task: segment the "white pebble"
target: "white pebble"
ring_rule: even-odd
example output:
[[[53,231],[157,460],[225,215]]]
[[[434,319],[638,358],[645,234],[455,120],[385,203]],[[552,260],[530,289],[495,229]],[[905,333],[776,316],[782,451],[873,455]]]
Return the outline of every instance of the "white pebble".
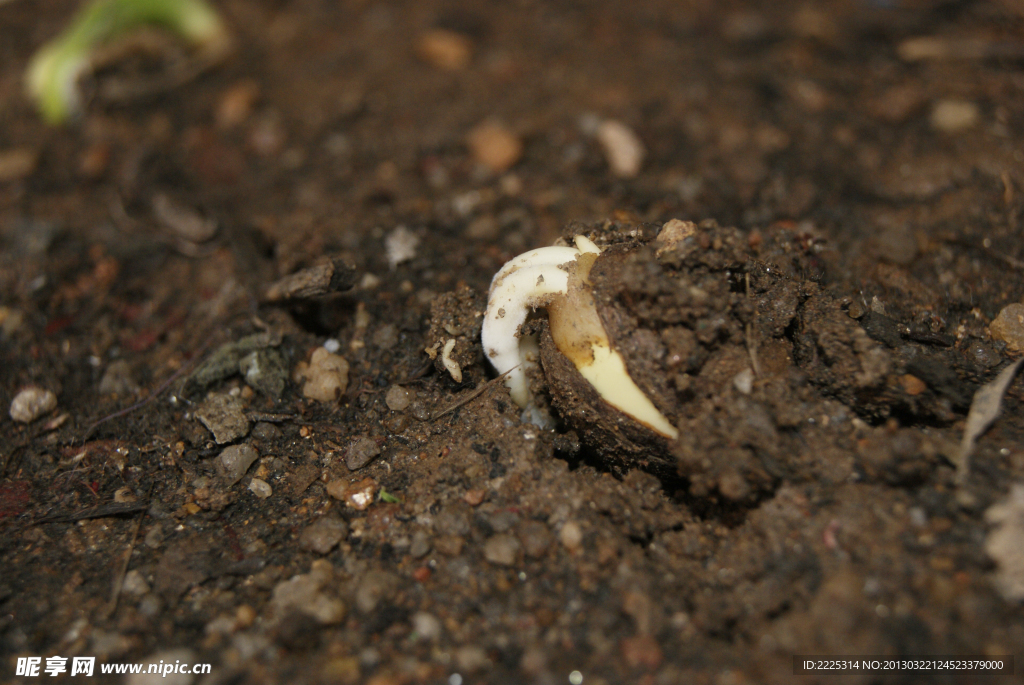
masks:
[[[399,225],[385,238],[385,245],[388,262],[392,270],[399,264],[409,261],[416,257],[420,238],[403,225]]]
[[[268,483],[261,479],[257,478],[253,478],[249,486],[249,490],[256,496],[261,499],[266,499],[272,495],[272,488]]]
[[[412,393],[408,390],[398,385],[394,385],[390,387],[385,396],[385,402],[391,411],[404,411],[410,404],[412,400]]]
[[[642,166],[646,152],[642,143],[636,134],[624,124],[615,120],[606,120],[597,128],[596,137],[602,147],[611,171],[615,176],[622,178],[632,178],[638,174]]]
[[[569,521],[564,524],[559,532],[559,538],[562,544],[570,551],[576,551],[581,547],[583,538],[583,533],[579,524],[574,521]]]
[[[329,402],[336,401],[345,391],[347,387],[349,366],[346,360],[341,356],[333,354],[323,347],[319,347],[313,352],[309,363],[301,362],[297,365],[294,376],[297,380],[305,380],[302,391],[305,397],[323,402]]]
[[[9,415],[15,421],[23,423],[29,423],[56,408],[57,404],[57,397],[52,391],[33,386],[21,390],[15,397],[10,406]]]
[[[754,373],[749,367],[735,375],[733,379],[734,386],[741,394],[748,395],[752,392],[754,379]]]

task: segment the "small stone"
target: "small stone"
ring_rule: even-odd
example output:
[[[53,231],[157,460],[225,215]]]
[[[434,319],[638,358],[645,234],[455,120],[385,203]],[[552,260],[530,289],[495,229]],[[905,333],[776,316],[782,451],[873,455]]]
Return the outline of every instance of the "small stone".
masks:
[[[390,387],[385,396],[385,402],[392,411],[402,412],[411,404],[412,398],[412,393],[408,390],[398,385],[394,385]]]
[[[240,399],[226,393],[210,393],[196,411],[195,416],[212,433],[217,444],[223,444],[231,442],[245,436],[249,430],[249,421],[244,412],[242,403]]]
[[[196,662],[196,653],[189,648],[175,648],[157,652],[147,658],[143,659],[141,673],[129,674],[125,680],[125,685],[191,685],[194,681],[194,676],[190,673],[175,673],[158,671],[151,673],[147,672],[150,664],[172,666],[177,663],[190,664]]]
[[[233,485],[241,479],[252,464],[258,459],[259,455],[255,448],[247,444],[233,445],[225,448],[217,458],[216,467],[220,476],[226,480],[229,485]]]
[[[381,453],[380,447],[375,440],[366,436],[361,436],[350,443],[345,453],[346,466],[352,471],[358,470],[364,467],[377,456]]]
[[[301,549],[323,555],[328,553],[348,535],[348,527],[345,521],[335,516],[323,516],[302,531],[299,540],[299,545]]]
[[[523,149],[521,141],[503,124],[494,120],[487,120],[473,128],[467,135],[467,143],[471,153],[475,160],[495,173],[500,174],[512,167],[521,157]]]
[[[150,587],[143,575],[138,569],[132,569],[126,573],[122,585],[122,591],[125,595],[133,597],[141,597],[150,591]]]
[[[503,566],[510,566],[514,565],[521,547],[519,540],[514,535],[502,533],[491,537],[485,542],[483,551],[485,559],[492,564]]]
[[[21,390],[15,397],[10,405],[9,414],[14,421],[28,424],[57,407],[57,397],[52,391],[33,386]]]
[[[927,389],[927,385],[922,380],[915,376],[910,374],[906,374],[900,377],[900,382],[905,392],[909,395],[914,396],[922,394]]]
[[[937,102],[933,108],[930,117],[930,124],[934,129],[944,133],[957,133],[967,130],[976,126],[980,118],[980,110],[974,102],[950,99]]]
[[[249,386],[270,397],[279,398],[285,388],[288,376],[287,365],[283,355],[276,349],[268,347],[256,350],[242,357],[239,361],[239,369]]]
[[[147,532],[144,538],[144,544],[151,549],[159,549],[163,544],[165,538],[163,529],[160,524],[156,524]]]
[[[312,353],[310,363],[301,362],[297,365],[294,376],[297,381],[305,381],[302,392],[305,397],[323,402],[334,402],[347,390],[349,365],[343,357],[329,352],[324,347],[319,347]]]
[[[733,379],[733,384],[737,391],[745,395],[750,395],[753,389],[754,375],[753,370],[748,367],[736,374],[736,375]]]
[[[605,120],[598,126],[595,135],[603,150],[612,174],[620,178],[633,178],[638,174],[642,166],[646,152],[642,142],[631,129],[621,122],[614,120]]]
[[[251,432],[252,437],[258,439],[268,441],[276,440],[282,437],[282,431],[272,423],[264,422],[258,422]]]
[[[431,548],[431,542],[427,533],[422,530],[417,530],[413,535],[409,550],[410,556],[415,559],[419,559],[427,555]]]
[[[295,576],[274,586],[270,604],[276,617],[282,618],[288,614],[291,609],[307,614],[322,624],[329,625],[340,623],[346,615],[346,606],[340,601],[321,590],[333,580],[333,566],[327,560],[316,560],[313,564],[309,573]]]
[[[265,481],[259,478],[253,478],[250,482],[248,489],[257,497],[261,499],[269,498],[272,494],[272,487]]]
[[[583,534],[581,527],[574,521],[569,521],[564,524],[559,532],[559,538],[561,543],[571,552],[575,552],[582,546]]]
[[[518,535],[524,551],[526,555],[532,558],[540,558],[544,556],[551,544],[553,537],[547,525],[542,522],[530,520],[522,523],[518,528]]]
[[[104,373],[99,385],[99,394],[104,395],[117,395],[122,397],[134,395],[140,388],[133,378],[130,366],[126,360],[120,359],[110,363]]]
[[[457,535],[440,535],[434,541],[434,547],[438,552],[447,556],[455,557],[460,554],[465,545],[465,539]]]
[[[659,233],[655,241],[657,248],[656,254],[659,256],[666,251],[670,250],[679,243],[696,234],[697,230],[696,224],[691,221],[685,221],[677,219],[672,219],[665,223]]]
[[[436,641],[441,637],[442,631],[442,625],[440,620],[432,614],[422,611],[414,614],[411,619],[411,623],[413,630],[421,640]]]
[[[393,271],[398,265],[416,258],[420,237],[403,225],[398,225],[385,239],[385,247],[387,259],[390,267]]]
[[[416,47],[417,54],[426,62],[435,67],[450,71],[458,71],[467,67],[472,59],[473,45],[470,39],[464,35],[453,31],[441,29],[433,29],[420,35]]]
[[[1024,304],[1014,303],[1003,308],[989,326],[992,337],[1006,343],[1008,349],[1015,352],[1024,352]]]
[[[472,489],[465,492],[463,496],[464,501],[471,506],[475,507],[481,504],[487,495],[487,491],[483,489]]]
[[[344,502],[349,507],[361,511],[366,509],[374,502],[378,488],[377,483],[371,478],[367,477],[355,483],[349,483],[343,480],[333,480],[327,486],[327,491],[329,495]]]

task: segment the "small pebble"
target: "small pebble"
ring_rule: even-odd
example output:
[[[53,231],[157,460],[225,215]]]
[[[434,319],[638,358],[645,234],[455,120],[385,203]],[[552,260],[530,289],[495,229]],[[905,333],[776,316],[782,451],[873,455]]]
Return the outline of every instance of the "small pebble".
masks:
[[[502,533],[492,536],[485,542],[483,552],[487,561],[493,564],[503,566],[510,566],[514,565],[521,547],[519,540],[514,535]]]
[[[162,545],[164,541],[164,532],[161,525],[157,524],[152,527],[146,534],[144,540],[144,544],[151,549],[159,549]]]
[[[343,357],[329,352],[324,347],[319,347],[312,353],[310,363],[301,362],[297,365],[294,376],[296,380],[305,381],[302,391],[304,397],[323,402],[334,402],[347,390],[349,365]]]
[[[980,118],[980,110],[974,102],[950,99],[937,102],[933,108],[930,117],[930,124],[934,129],[944,133],[956,133],[967,130],[976,126]]]
[[[559,538],[562,544],[570,551],[576,551],[582,546],[583,534],[579,524],[574,521],[569,521],[564,524],[559,532]]]
[[[334,480],[327,485],[327,491],[329,495],[344,502],[349,507],[361,511],[367,509],[375,500],[378,488],[376,481],[369,477],[361,480],[354,484],[350,484],[343,480]]]
[[[355,439],[348,447],[345,453],[345,462],[349,470],[354,471],[358,470],[364,467],[382,452],[376,440],[366,436],[362,436]]]
[[[1024,352],[1024,304],[1014,303],[1003,308],[989,326],[992,337],[1005,342],[1009,350],[1016,352]]]
[[[385,239],[385,247],[387,259],[391,269],[394,270],[398,265],[416,258],[420,237],[403,225],[398,225]]]
[[[754,379],[754,373],[750,368],[746,368],[738,373],[733,379],[733,385],[739,392],[745,395],[749,395],[752,392]]]
[[[219,474],[230,485],[237,483],[244,475],[251,465],[258,459],[259,455],[255,448],[247,444],[233,445],[225,448],[217,458],[216,466]]]
[[[257,478],[253,478],[249,485],[249,490],[257,497],[261,499],[266,499],[272,495],[272,487],[264,480]]]
[[[128,596],[135,597],[141,597],[150,591],[150,587],[143,575],[138,569],[132,569],[126,573],[122,585],[122,592]]]
[[[922,394],[927,389],[927,385],[922,380],[911,374],[906,374],[900,377],[900,382],[905,392],[909,395],[914,396]]]
[[[270,441],[278,439],[282,436],[281,430],[273,424],[266,422],[261,422],[256,424],[251,433],[252,437],[262,440]]]
[[[433,546],[436,551],[447,556],[455,557],[459,555],[464,547],[466,542],[462,536],[452,535],[442,535],[435,538]]]
[[[57,407],[57,397],[52,391],[33,386],[21,390],[15,397],[10,405],[9,414],[14,421],[28,424]]]
[[[595,135],[603,150],[612,174],[620,178],[633,178],[638,174],[642,166],[646,152],[642,143],[635,133],[623,123],[615,120],[605,120],[598,126]]]
[[[487,120],[474,127],[467,135],[467,143],[471,153],[475,160],[495,173],[500,174],[512,167],[521,157],[523,150],[523,145],[517,136],[502,123],[492,120]]]
[[[244,412],[241,400],[226,393],[210,393],[195,412],[196,418],[213,433],[215,441],[219,444],[223,444],[231,442],[246,435],[249,430],[249,421]]]
[[[299,540],[299,545],[302,549],[324,555],[328,553],[348,535],[348,527],[345,521],[336,516],[323,516],[302,531]]]
[[[414,614],[411,619],[411,623],[413,630],[422,640],[435,641],[441,637],[442,629],[441,621],[437,617],[427,612],[421,611]]]
[[[159,615],[163,610],[163,605],[161,600],[158,595],[150,593],[144,596],[140,601],[138,606],[138,610],[141,615],[148,618],[152,618]]]
[[[434,67],[450,71],[458,71],[466,68],[472,59],[473,45],[470,39],[462,34],[453,31],[441,29],[433,29],[420,35],[416,47],[416,51],[420,58]]]
[[[401,412],[408,408],[412,401],[412,393],[408,390],[398,385],[393,385],[388,390],[385,396],[385,402],[389,408],[393,411]]]
[[[274,587],[270,604],[276,617],[285,617],[292,609],[310,615],[320,623],[326,625],[337,624],[343,620],[347,612],[344,603],[321,590],[333,581],[334,574],[332,565],[327,560],[316,560],[313,564],[309,573],[298,575],[279,583]]]
[[[410,556],[415,559],[419,559],[427,555],[431,548],[431,544],[430,539],[426,532],[422,530],[418,530],[413,535],[409,551]]]

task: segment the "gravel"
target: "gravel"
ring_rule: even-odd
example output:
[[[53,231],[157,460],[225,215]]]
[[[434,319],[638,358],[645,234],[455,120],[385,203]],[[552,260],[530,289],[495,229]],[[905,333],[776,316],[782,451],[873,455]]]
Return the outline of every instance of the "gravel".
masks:
[[[22,423],[30,423],[45,414],[56,408],[57,404],[57,397],[52,391],[34,386],[21,390],[15,397],[10,405],[9,414],[13,420]]]
[[[344,520],[332,515],[328,515],[319,519],[304,529],[299,538],[299,545],[302,549],[324,555],[328,553],[348,535],[348,526]]]
[[[352,441],[346,450],[345,455],[345,462],[349,470],[354,471],[361,469],[371,462],[381,451],[377,441],[367,436],[361,436]]]
[[[252,464],[258,459],[259,455],[255,448],[247,444],[233,445],[224,449],[218,457],[216,464],[218,473],[229,485],[233,485],[241,479]]]

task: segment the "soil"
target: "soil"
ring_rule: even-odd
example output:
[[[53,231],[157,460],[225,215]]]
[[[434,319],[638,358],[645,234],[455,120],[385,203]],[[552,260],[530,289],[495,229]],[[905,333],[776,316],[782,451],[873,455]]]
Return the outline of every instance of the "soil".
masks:
[[[218,2],[236,44],[227,60],[183,82],[112,98],[108,86],[161,73],[181,52],[124,50],[85,82],[85,112],[68,127],[46,127],[22,91],[29,56],[66,25],[76,1],[0,2],[0,309],[0,681],[37,682],[14,675],[18,657],[95,656],[99,664],[166,660],[212,664],[211,673],[178,683],[745,683],[832,682],[836,677],[794,674],[794,655],[977,656],[1024,657],[1024,522],[1008,493],[1024,480],[1024,379],[1011,381],[998,417],[965,463],[959,448],[972,398],[1024,350],[1020,332],[989,324],[1024,295],[1024,76],[1024,11],[1019,3],[924,0],[512,3],[283,0]],[[636,382],[680,431],[679,439],[644,441],[550,354],[533,380],[561,419],[554,430],[527,424],[484,358],[478,337],[490,278],[510,257],[582,233],[606,249],[590,273],[603,322]],[[600,136],[602,121],[623,124],[647,150],[638,174],[615,163]],[[54,392],[57,406],[25,424],[6,412],[25,387]],[[921,682],[919,671],[843,675],[842,683]],[[1017,682],[1011,674],[930,673],[928,682]],[[689,238],[655,240],[669,219],[697,222]],[[442,363],[447,341],[461,380]]]

